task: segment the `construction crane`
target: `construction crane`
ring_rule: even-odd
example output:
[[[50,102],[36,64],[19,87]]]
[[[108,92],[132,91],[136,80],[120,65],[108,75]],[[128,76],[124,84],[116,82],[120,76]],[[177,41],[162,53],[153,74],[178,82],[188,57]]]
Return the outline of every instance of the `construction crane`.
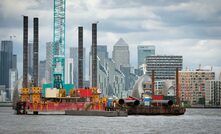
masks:
[[[54,0],[54,24],[53,43],[53,52],[52,71],[52,87],[54,88],[61,89],[64,87],[65,69],[65,10],[66,0]]]
[[[54,0],[54,30],[53,34],[52,57],[52,63],[51,80],[47,83],[42,85],[42,87],[38,86],[28,87],[27,67],[26,63],[24,67],[25,69],[24,71],[23,86],[20,90],[21,94],[20,93],[20,98],[18,102],[16,100],[15,109],[18,114],[27,114],[27,112],[33,112],[33,114],[38,114],[39,111],[57,111],[86,109],[88,111],[89,107],[87,107],[85,109],[86,103],[90,103],[90,108],[96,110],[104,109],[103,104],[107,103],[106,102],[106,98],[100,98],[100,94],[96,87],[90,88],[84,88],[74,89],[73,84],[69,83],[65,83],[65,10],[66,0]],[[24,50],[26,50],[24,54],[25,59],[23,60],[27,63],[27,55],[28,51],[27,47],[28,33],[28,18],[26,15],[24,18],[24,31],[23,29],[24,37]],[[97,31],[95,26],[94,31],[95,38],[97,34],[96,31]],[[96,40],[94,40],[94,41],[96,46]],[[89,97],[88,101],[85,100]],[[81,38],[83,39],[83,34]]]

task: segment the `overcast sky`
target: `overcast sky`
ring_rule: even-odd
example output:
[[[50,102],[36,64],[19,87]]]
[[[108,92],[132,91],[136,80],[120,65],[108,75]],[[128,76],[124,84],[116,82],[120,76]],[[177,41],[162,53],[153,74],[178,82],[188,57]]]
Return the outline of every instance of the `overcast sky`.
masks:
[[[197,67],[201,64],[206,67],[213,66],[213,68],[216,72],[216,77],[218,77],[221,67],[221,1],[219,0],[136,0],[67,0],[66,5],[66,56],[69,56],[69,47],[73,46],[77,47],[77,26],[84,26],[84,45],[87,49],[88,54],[91,43],[91,23],[99,21],[98,28],[98,45],[108,45],[109,56],[111,57],[113,46],[121,36],[130,46],[131,65],[137,68],[137,45],[156,45],[156,55],[182,55],[184,60],[184,68],[188,67],[193,69]],[[32,29],[33,17],[39,17],[40,29],[40,60],[45,59],[45,43],[53,40],[53,0],[1,0],[0,5],[0,40],[5,40],[10,38],[10,36],[15,35],[14,42],[14,53],[18,54],[18,64],[20,72],[22,67],[22,55],[23,23],[23,15],[29,16],[29,41],[32,41],[33,36]]]

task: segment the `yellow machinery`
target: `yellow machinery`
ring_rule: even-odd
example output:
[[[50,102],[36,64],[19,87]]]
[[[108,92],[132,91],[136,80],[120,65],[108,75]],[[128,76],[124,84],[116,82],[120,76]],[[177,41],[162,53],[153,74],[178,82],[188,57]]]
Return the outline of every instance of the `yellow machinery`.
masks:
[[[29,88],[22,88],[21,91],[21,101],[24,102],[28,101],[29,99]]]
[[[31,99],[33,103],[33,110],[37,110],[38,108],[39,103],[40,105],[41,99],[41,88],[39,87],[32,87]]]
[[[41,99],[41,88],[39,87],[32,87],[32,91],[31,98],[33,103],[40,103]]]
[[[71,89],[69,93],[70,97],[75,97],[75,90],[73,89]]]
[[[66,97],[66,93],[65,89],[60,89],[59,92],[59,97]]]

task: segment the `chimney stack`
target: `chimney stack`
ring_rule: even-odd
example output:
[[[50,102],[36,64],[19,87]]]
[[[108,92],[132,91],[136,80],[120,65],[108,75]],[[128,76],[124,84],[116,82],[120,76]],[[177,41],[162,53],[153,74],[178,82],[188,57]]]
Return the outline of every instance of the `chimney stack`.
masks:
[[[39,40],[39,34],[38,30],[39,30],[38,24],[39,26],[38,22],[39,24],[38,18],[34,18],[33,21],[33,79],[34,85],[32,86],[37,87],[38,85],[38,56]]]
[[[152,72],[152,96],[154,96],[154,90],[155,86],[154,88],[155,84],[154,71],[153,69]]]
[[[97,23],[93,23],[92,26],[92,87],[97,87]]]
[[[179,92],[179,71],[177,67],[176,69],[176,104],[179,105],[180,105],[180,101]]]
[[[83,88],[83,27],[78,27],[78,88]]]
[[[23,16],[23,88],[28,88],[28,16]]]

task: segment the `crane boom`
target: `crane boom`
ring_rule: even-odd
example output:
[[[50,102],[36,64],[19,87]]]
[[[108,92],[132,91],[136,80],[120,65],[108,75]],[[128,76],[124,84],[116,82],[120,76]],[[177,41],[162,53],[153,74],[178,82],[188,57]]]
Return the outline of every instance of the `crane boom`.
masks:
[[[65,10],[66,0],[54,0],[54,24],[53,43],[53,52],[52,71],[52,87],[55,88],[59,89],[63,88],[64,84],[65,72]]]

